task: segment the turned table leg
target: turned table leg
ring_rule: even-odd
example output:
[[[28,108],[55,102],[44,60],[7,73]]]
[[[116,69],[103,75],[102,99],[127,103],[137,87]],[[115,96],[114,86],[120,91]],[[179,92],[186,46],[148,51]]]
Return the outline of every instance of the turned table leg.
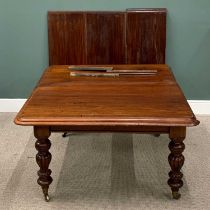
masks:
[[[50,131],[49,127],[45,126],[35,126],[34,129],[34,135],[37,139],[35,146],[38,152],[36,156],[36,161],[40,168],[39,172],[38,170],[38,175],[39,177],[37,181],[37,182],[42,188],[44,196],[46,201],[49,201],[48,189],[53,180],[51,176],[51,170],[48,168],[51,160],[51,154],[49,151],[51,144],[50,140],[48,139],[50,135]]]
[[[186,127],[171,127],[170,130],[169,136],[171,140],[169,144],[169,148],[171,152],[169,156],[168,155],[168,159],[171,169],[171,170],[169,173],[169,177],[168,184],[171,188],[172,192],[172,195],[174,199],[179,199],[181,196],[180,192],[179,194],[179,189],[183,186],[183,182],[182,179],[183,175],[181,171],[180,171],[184,163],[184,157],[182,154],[185,148],[185,146],[183,142],[185,138],[186,134]]]

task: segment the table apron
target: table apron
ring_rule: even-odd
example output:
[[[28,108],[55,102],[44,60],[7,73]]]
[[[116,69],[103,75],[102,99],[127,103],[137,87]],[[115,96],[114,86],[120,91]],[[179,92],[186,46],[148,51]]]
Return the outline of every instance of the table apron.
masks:
[[[63,132],[74,131],[93,132],[129,132],[148,133],[169,133],[170,131],[170,127],[168,126],[100,126],[95,125],[93,126],[50,126],[50,131],[53,132]]]

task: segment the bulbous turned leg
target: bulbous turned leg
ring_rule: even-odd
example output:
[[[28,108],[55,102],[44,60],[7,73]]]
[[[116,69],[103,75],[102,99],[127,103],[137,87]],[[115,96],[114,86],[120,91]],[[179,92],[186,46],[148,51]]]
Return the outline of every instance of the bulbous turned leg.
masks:
[[[49,151],[51,144],[50,140],[47,138],[50,136],[50,132],[49,127],[45,126],[35,126],[34,129],[34,134],[37,139],[35,146],[38,152],[36,156],[36,161],[40,168],[39,172],[38,170],[38,175],[39,177],[37,181],[37,182],[42,188],[45,200],[48,201],[50,200],[48,193],[49,186],[52,182],[53,180],[51,176],[51,170],[48,168],[52,157],[50,152]]]
[[[181,171],[180,171],[184,163],[184,157],[182,154],[185,148],[185,146],[183,142],[185,138],[186,132],[186,128],[184,127],[173,127],[170,129],[170,133],[169,136],[171,140],[171,141],[169,144],[169,148],[171,152],[168,158],[169,163],[171,168],[171,170],[169,173],[169,178],[168,183],[171,188],[172,192],[172,195],[174,199],[179,199],[181,196],[180,192],[179,194],[179,189],[183,186],[183,182],[182,179],[183,175]]]

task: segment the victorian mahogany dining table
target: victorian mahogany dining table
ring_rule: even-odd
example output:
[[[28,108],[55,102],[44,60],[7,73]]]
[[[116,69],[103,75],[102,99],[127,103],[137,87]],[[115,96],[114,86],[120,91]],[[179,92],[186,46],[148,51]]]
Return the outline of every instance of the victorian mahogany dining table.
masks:
[[[184,141],[186,134],[186,127],[199,125],[199,122],[194,115],[185,97],[175,79],[172,72],[168,66],[160,64],[154,65],[146,64],[148,65],[111,65],[114,70],[136,70],[140,72],[147,70],[156,70],[156,74],[130,75],[124,75],[117,77],[76,77],[70,76],[70,71],[67,66],[60,65],[48,67],[44,72],[40,80],[25,104],[15,118],[15,123],[24,126],[34,126],[34,134],[37,140],[35,146],[38,152],[36,156],[36,160],[40,168],[38,172],[38,183],[42,188],[46,202],[49,200],[48,189],[52,181],[51,172],[49,165],[52,157],[49,151],[51,144],[49,139],[51,132],[83,131],[106,132],[130,132],[147,133],[157,135],[164,133],[169,134],[170,141],[169,145],[170,153],[168,159],[171,168],[168,183],[172,191],[173,198],[178,199],[180,196],[179,189],[183,185],[181,169],[184,163],[184,157],[182,154],[185,148]]]

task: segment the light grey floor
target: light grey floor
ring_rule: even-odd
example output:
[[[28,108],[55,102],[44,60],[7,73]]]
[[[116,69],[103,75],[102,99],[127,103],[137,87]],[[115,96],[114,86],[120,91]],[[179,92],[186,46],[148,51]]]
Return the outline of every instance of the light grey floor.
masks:
[[[21,210],[38,209],[57,209],[61,210],[69,209],[94,210],[105,209],[109,210],[116,209],[153,209],[157,210],[168,209],[174,210],[181,209],[187,209],[206,210],[210,209],[210,117],[199,117],[201,124],[196,127],[187,129],[187,137],[185,141],[186,149],[184,153],[186,160],[183,168],[184,178],[183,177],[184,185],[181,191],[182,197],[179,201],[171,199],[170,190],[167,183],[169,168],[167,158],[169,151],[167,146],[169,141],[167,135],[161,135],[158,139],[151,135],[108,133],[76,133],[67,138],[62,138],[61,134],[51,134],[52,145],[51,152],[53,158],[50,167],[53,171],[52,176],[54,180],[50,188],[51,201],[47,204],[43,199],[41,190],[36,182],[38,166],[35,161],[36,151],[34,147],[35,141],[31,127],[21,127],[13,124],[14,113],[0,113],[0,210],[15,209]]]

